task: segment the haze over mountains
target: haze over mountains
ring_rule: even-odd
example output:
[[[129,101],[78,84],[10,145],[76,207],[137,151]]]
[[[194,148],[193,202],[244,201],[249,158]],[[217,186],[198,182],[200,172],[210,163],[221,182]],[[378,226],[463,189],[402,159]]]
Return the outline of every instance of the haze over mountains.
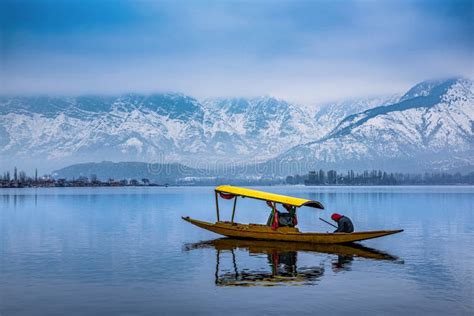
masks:
[[[113,161],[134,161],[164,163],[177,163],[202,168],[209,168],[231,162],[261,166],[286,164],[285,170],[277,168],[275,173],[296,172],[307,172],[309,168],[334,168],[338,170],[372,168],[402,171],[467,170],[473,166],[474,100],[472,80],[455,78],[447,80],[429,81],[418,84],[403,95],[354,100],[328,104],[315,108],[298,105],[270,97],[197,100],[189,96],[171,93],[146,95],[129,94],[120,96],[40,97],[0,97],[0,165],[10,168],[14,165],[29,168],[42,168],[48,171],[76,163],[108,160]]]

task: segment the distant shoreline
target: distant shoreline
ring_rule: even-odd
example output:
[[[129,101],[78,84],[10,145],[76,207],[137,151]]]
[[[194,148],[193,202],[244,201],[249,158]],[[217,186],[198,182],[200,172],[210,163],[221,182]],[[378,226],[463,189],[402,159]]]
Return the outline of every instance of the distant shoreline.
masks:
[[[233,185],[254,187],[305,187],[310,188],[323,187],[355,187],[353,188],[362,187],[434,187],[438,186],[443,187],[474,187],[474,184],[458,183],[460,184],[403,184],[383,185],[371,184],[349,185],[345,184],[337,185],[339,184],[316,185],[304,185],[298,184],[294,185],[290,184],[276,184],[272,185],[264,184],[233,184]],[[218,184],[207,184],[187,185],[181,184],[159,185],[125,185],[123,186],[119,185],[81,186],[24,186],[16,187],[12,186],[8,187],[0,187],[0,192],[2,189],[6,190],[17,189],[47,189],[70,188],[91,188],[95,189],[108,188],[157,188],[155,187],[163,188],[172,187],[170,188],[185,187],[215,187],[224,183]]]

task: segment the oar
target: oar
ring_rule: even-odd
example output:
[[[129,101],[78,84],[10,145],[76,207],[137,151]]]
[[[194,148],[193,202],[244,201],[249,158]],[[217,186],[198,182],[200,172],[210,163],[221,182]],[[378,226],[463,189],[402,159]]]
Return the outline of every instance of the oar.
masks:
[[[327,221],[319,217],[320,220],[336,228],[338,228],[338,227]]]

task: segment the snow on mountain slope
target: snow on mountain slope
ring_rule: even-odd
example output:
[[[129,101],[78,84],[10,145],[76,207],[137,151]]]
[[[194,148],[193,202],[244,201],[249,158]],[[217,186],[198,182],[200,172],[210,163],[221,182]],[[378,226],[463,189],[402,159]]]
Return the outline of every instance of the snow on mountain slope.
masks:
[[[350,115],[364,111],[375,107],[388,105],[396,103],[400,100],[400,95],[390,95],[388,96],[382,96],[366,98],[362,98],[347,100],[331,103],[327,103],[317,108],[314,118],[320,132],[320,136],[323,137],[331,131],[340,123],[342,119]]]
[[[244,163],[265,161],[296,145],[319,139],[352,108],[351,103],[340,103],[331,107],[339,112],[331,113],[326,123],[313,117],[304,107],[271,97],[220,99],[209,99],[202,102],[185,95],[169,93],[147,95],[129,94],[116,97],[106,96],[54,97],[0,97],[0,162],[4,164],[13,159],[21,165],[29,161],[34,166],[39,159],[45,164],[49,163],[54,166],[108,159],[119,161],[138,161],[179,162],[194,166],[206,167],[231,161]],[[324,118],[329,116],[327,109]]]
[[[207,100],[203,102],[205,113],[203,128],[210,145],[214,146],[218,152],[222,148],[234,147],[235,155],[260,161],[271,158],[294,145],[317,139],[320,135],[316,133],[317,127],[315,123],[303,109],[287,102],[270,97],[262,97],[246,99],[240,98]]]
[[[67,160],[67,163],[108,158],[114,158],[120,160],[134,160],[173,159],[173,155],[178,155],[183,152],[192,154],[203,148],[201,123],[203,114],[199,103],[194,99],[176,94],[164,94],[147,96],[131,95],[114,98],[91,97],[67,98],[29,98],[25,97],[9,99],[3,98],[0,104],[0,124],[7,133],[9,141],[0,149],[0,155],[26,161],[32,158],[39,158],[45,161],[56,161]]]
[[[418,171],[422,168],[426,170],[436,168],[445,170],[473,164],[472,154],[474,153],[474,94],[472,81],[465,79],[452,79],[443,81],[421,83],[412,89],[395,104],[373,108],[347,117],[331,132],[320,140],[297,146],[280,156],[277,160],[286,163],[301,163],[311,161],[322,167],[346,168],[379,168]]]
[[[432,81],[418,84],[401,97],[393,96],[353,100],[328,104],[312,109],[270,97],[215,99],[199,101],[191,97],[175,93],[143,95],[56,97],[0,97],[0,165],[10,168],[14,165],[30,168],[39,167],[50,170],[75,163],[107,160],[170,163],[177,162],[199,168],[212,167],[218,164],[233,162],[249,164],[263,162],[278,157],[275,161],[292,162],[302,161],[335,166],[390,164],[392,160],[404,159],[408,162],[422,155],[428,164],[442,168],[472,163],[465,151],[472,151],[473,115],[472,81],[454,79],[444,81]],[[309,166],[300,170],[307,171]]]
[[[312,135],[312,121],[304,111],[282,100],[266,97],[235,101],[230,99],[208,100],[203,104],[192,98],[181,94],[155,94],[146,96],[130,94],[117,97],[86,96],[74,97],[0,97],[0,164],[11,168],[11,164],[35,166],[40,161],[43,166],[48,165],[54,167],[81,162],[100,161],[107,159],[118,161],[132,161],[181,162],[189,164],[212,163],[216,160],[229,161],[263,160],[274,157],[293,145],[317,139]]]

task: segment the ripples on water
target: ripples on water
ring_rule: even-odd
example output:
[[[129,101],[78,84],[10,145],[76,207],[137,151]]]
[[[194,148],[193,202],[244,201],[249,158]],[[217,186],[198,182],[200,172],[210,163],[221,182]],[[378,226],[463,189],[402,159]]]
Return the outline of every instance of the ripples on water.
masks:
[[[0,314],[44,314],[55,315],[112,313],[116,314],[199,313],[205,314],[280,313],[387,313],[471,314],[473,310],[474,256],[474,187],[268,187],[263,190],[320,200],[328,210],[321,213],[309,208],[299,210],[299,228],[303,231],[328,231],[328,226],[318,220],[319,215],[328,219],[333,210],[352,217],[357,230],[404,228],[404,233],[363,242],[356,246],[330,246],[224,239],[182,221],[179,217],[188,215],[194,218],[215,221],[213,188],[92,188],[0,190]],[[263,202],[247,199],[239,201],[236,221],[265,223],[269,210]],[[230,216],[231,202],[222,201],[223,216]]]

